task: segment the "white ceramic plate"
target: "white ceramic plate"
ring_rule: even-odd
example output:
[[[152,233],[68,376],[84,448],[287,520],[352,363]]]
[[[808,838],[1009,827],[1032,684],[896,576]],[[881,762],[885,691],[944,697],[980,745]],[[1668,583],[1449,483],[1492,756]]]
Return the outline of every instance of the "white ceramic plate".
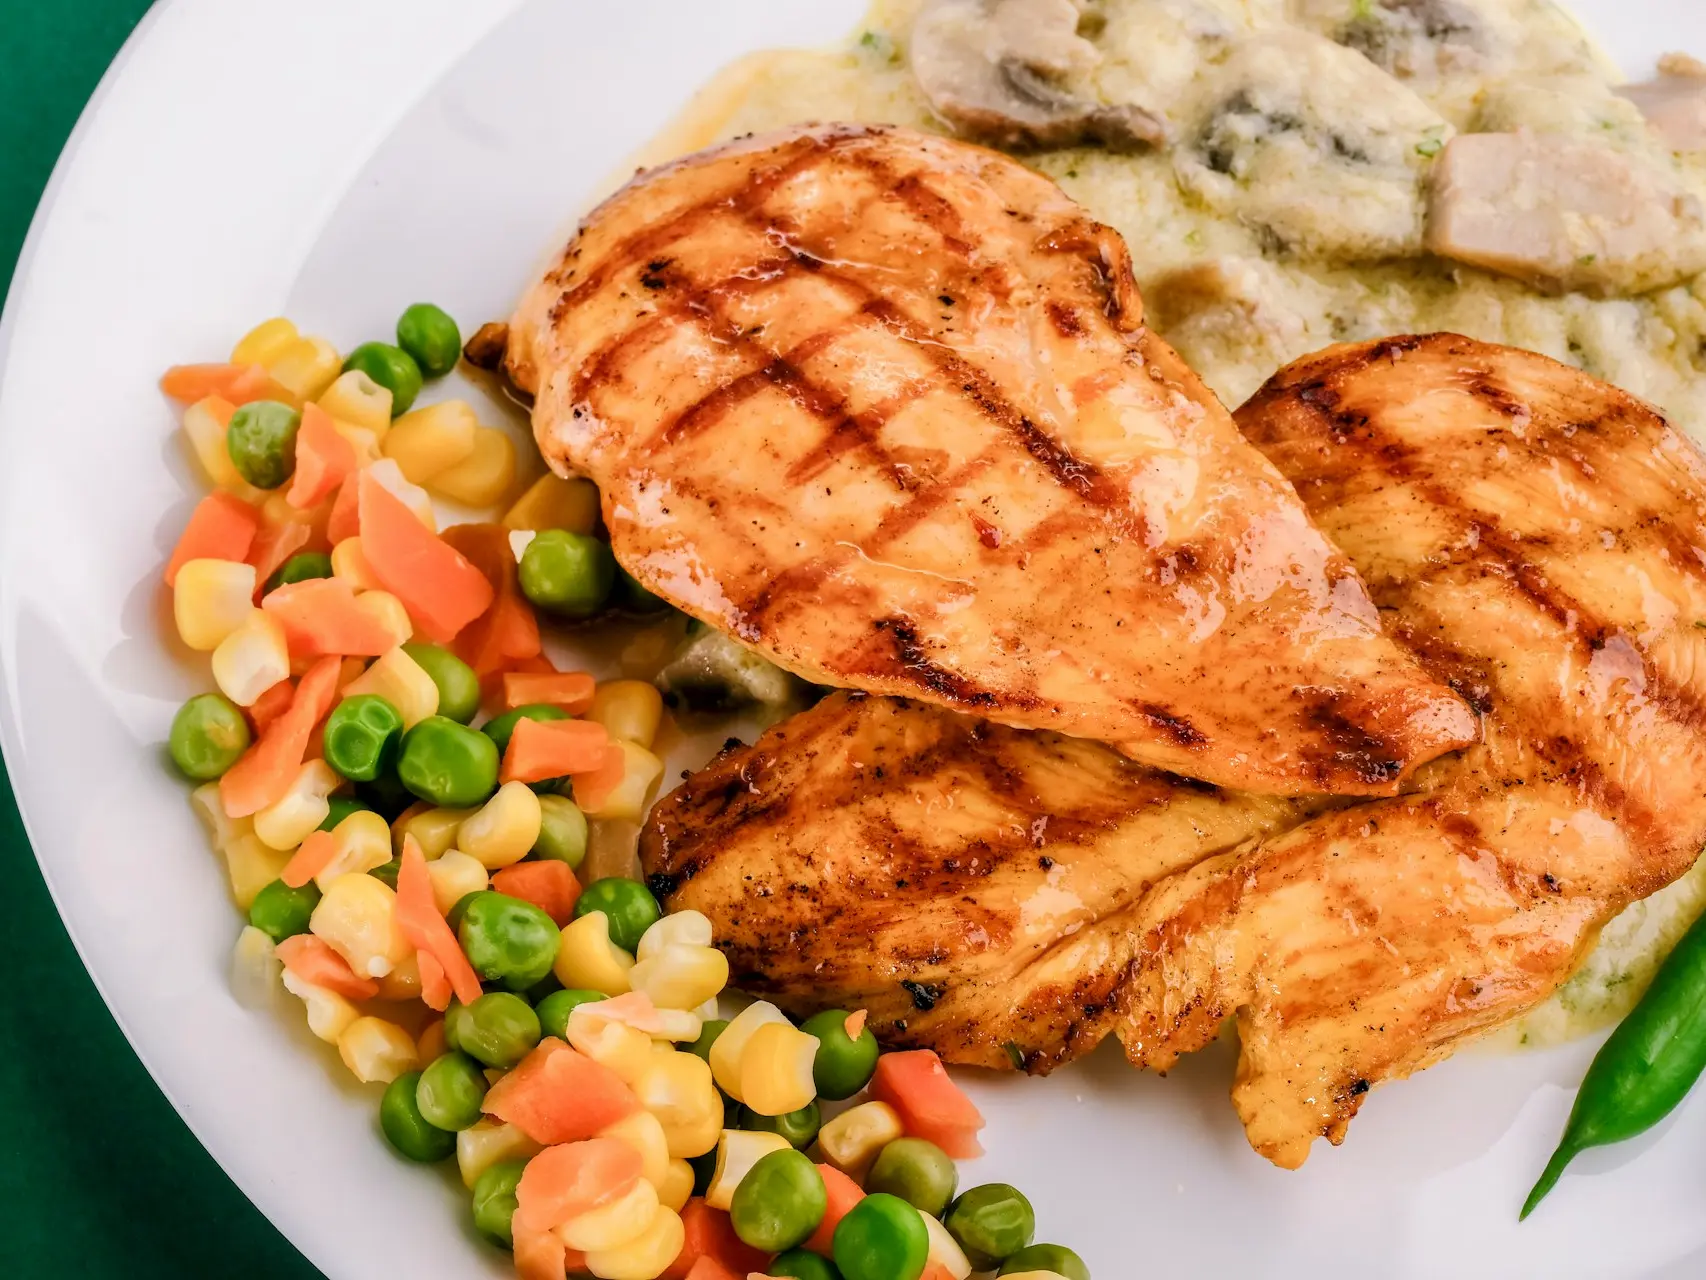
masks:
[[[164,647],[158,568],[191,502],[193,486],[153,383],[166,364],[217,355],[254,319],[282,311],[345,344],[384,333],[403,304],[431,297],[467,321],[505,314],[532,269],[598,183],[722,63],[756,46],[833,41],[857,20],[861,0],[629,0],[613,5],[504,0],[172,0],[152,12],[86,111],[33,227],[0,330],[0,736],[36,854],[85,961],[139,1054],[190,1125],[239,1185],[331,1277],[505,1275],[498,1255],[472,1241],[460,1186],[397,1162],[374,1136],[374,1104],[289,1017],[259,1016],[234,1004],[223,976],[236,924],[218,869],[157,746],[191,678]],[[1202,1053],[1166,1079],[1129,1072],[1111,1049],[1046,1081],[974,1079],[991,1152],[967,1176],[1019,1183],[1036,1201],[1042,1237],[1075,1245],[1103,1280],[1149,1275],[1456,1277],[1701,1275],[1706,1257],[1706,1096],[1636,1143],[1584,1157],[1537,1217],[1519,1228],[1514,1212],[1559,1130],[1592,1043],[1538,1055],[1467,1054],[1371,1097],[1343,1149],[1319,1146],[1301,1173],[1278,1172],[1248,1150],[1226,1098],[1231,1051]],[[1582,0],[1578,9],[1627,69],[1643,74],[1663,48],[1706,50],[1706,15],[1693,0]]]

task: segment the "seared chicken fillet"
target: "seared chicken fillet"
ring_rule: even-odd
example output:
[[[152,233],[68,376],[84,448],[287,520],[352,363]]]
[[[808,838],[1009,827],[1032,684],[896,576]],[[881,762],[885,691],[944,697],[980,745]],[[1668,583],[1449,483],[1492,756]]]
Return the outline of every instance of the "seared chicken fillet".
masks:
[[[646,587],[815,682],[917,698],[995,721],[1107,742],[1142,762],[1230,786],[1279,793],[1393,794],[1413,768],[1474,739],[1471,711],[1391,644],[1354,570],[1317,530],[1284,480],[1238,433],[1227,413],[1169,348],[1145,329],[1125,243],[1044,179],[994,151],[896,129],[834,126],[746,140],[645,173],[596,210],[509,326],[508,373],[535,398],[534,431],[550,465],[597,481],[616,556]]]
[[[948,1061],[1048,1070],[1116,1030],[1133,1062],[1163,1069],[1236,1019],[1243,1049],[1233,1098],[1254,1147],[1280,1165],[1297,1167],[1318,1135],[1338,1142],[1368,1089],[1438,1061],[1464,1039],[1532,1008],[1568,975],[1608,917],[1687,870],[1706,834],[1706,465],[1691,444],[1639,401],[1543,357],[1439,335],[1334,349],[1284,370],[1238,416],[1247,434],[1291,477],[1315,516],[1358,565],[1397,638],[1482,713],[1486,742],[1418,773],[1414,795],[1315,812],[1143,772],[1075,742],[982,728],[903,702],[834,700],[721,759],[657,807],[641,851],[672,903],[709,914],[742,982],[795,1008],[869,1005],[887,1039],[937,1048]],[[921,983],[932,1009],[906,1008]]]

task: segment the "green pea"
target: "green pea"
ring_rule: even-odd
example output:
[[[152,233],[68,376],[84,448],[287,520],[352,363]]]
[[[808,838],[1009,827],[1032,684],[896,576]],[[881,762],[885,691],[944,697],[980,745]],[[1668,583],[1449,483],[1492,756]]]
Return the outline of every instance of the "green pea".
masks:
[[[517,1207],[516,1188],[526,1167],[526,1160],[513,1159],[496,1162],[486,1168],[477,1178],[472,1191],[473,1223],[482,1234],[506,1247],[513,1247],[512,1220]]]
[[[766,1252],[782,1252],[799,1246],[817,1229],[827,1209],[827,1191],[821,1174],[807,1157],[796,1150],[774,1151],[757,1161],[737,1186],[729,1209],[731,1223],[737,1236],[748,1245]]]
[[[422,369],[410,354],[398,347],[378,342],[368,342],[360,345],[350,352],[343,365],[344,371],[358,370],[392,392],[392,417],[408,411],[422,387]]]
[[[352,797],[334,796],[329,798],[329,813],[318,829],[331,832],[346,818],[353,813],[362,811],[373,812],[373,807],[361,800]]]
[[[292,477],[295,465],[295,442],[300,423],[300,412],[281,402],[260,400],[238,407],[230,418],[226,433],[226,449],[237,471],[247,482],[261,489],[277,489]]]
[[[1027,1198],[1009,1184],[988,1183],[970,1189],[956,1199],[942,1222],[977,1270],[991,1268],[1030,1243],[1035,1229],[1034,1211]]]
[[[371,868],[368,873],[395,891],[400,870],[400,858],[395,857],[378,867]]]
[[[410,793],[439,807],[468,808],[484,802],[496,788],[500,756],[490,736],[436,714],[421,721],[405,734],[397,769],[398,776]]]
[[[280,586],[311,579],[322,579],[332,577],[333,572],[329,555],[319,552],[306,552],[291,556],[267,581],[264,591],[269,592]]]
[[[262,888],[254,898],[249,913],[249,923],[266,933],[277,943],[289,937],[308,932],[311,915],[322,895],[312,880],[298,888],[293,888],[276,879]]]
[[[814,1080],[819,1096],[827,1100],[839,1101],[853,1096],[868,1084],[876,1068],[880,1051],[878,1042],[867,1025],[856,1039],[847,1035],[845,1024],[850,1014],[841,1010],[826,1010],[810,1017],[800,1028],[818,1039],[819,1045],[813,1066]]]
[[[479,679],[471,667],[447,649],[440,646],[422,643],[407,643],[402,646],[405,653],[417,663],[434,683],[438,692],[437,714],[465,725],[471,721],[479,709],[481,694]]]
[[[460,1012],[456,1022],[453,1046],[488,1066],[508,1069],[516,1065],[541,1039],[540,1022],[532,1008],[520,996],[507,992],[494,992],[484,994]],[[447,1012],[446,1031],[448,1044],[451,1040],[450,1023]]]
[[[1010,1255],[1002,1265],[999,1275],[1013,1275],[1033,1271],[1051,1271],[1069,1280],[1092,1280],[1087,1266],[1075,1252],[1063,1246],[1052,1244],[1036,1244],[1025,1247]]]
[[[766,1274],[773,1277],[792,1277],[798,1280],[842,1280],[841,1275],[833,1263],[816,1254],[803,1249],[794,1249],[780,1255],[771,1262]]]
[[[603,608],[614,586],[616,563],[608,545],[595,537],[560,529],[542,531],[529,542],[519,563],[519,582],[524,595],[535,606],[551,614],[576,619],[591,618]]]
[[[453,997],[443,1014],[443,1025],[445,1042],[448,1049],[464,1051],[460,1041],[460,1032],[463,1027],[471,1025],[468,1006],[462,1004]]]
[[[669,607],[669,602],[652,593],[618,564],[615,591],[615,598],[621,607],[633,613],[648,614],[660,612]]]
[[[894,1195],[910,1203],[922,1213],[940,1218],[953,1199],[957,1183],[957,1169],[952,1160],[935,1144],[919,1138],[904,1137],[891,1142],[883,1148],[872,1165],[866,1180],[866,1191],[880,1191]]]
[[[700,1036],[690,1045],[686,1046],[688,1051],[700,1057],[708,1062],[712,1047],[730,1023],[726,1019],[711,1019],[703,1022]]]
[[[382,1097],[379,1114],[381,1130],[392,1147],[401,1155],[410,1160],[423,1163],[435,1163],[449,1158],[455,1151],[456,1139],[454,1134],[431,1125],[421,1114],[416,1101],[416,1091],[421,1072],[408,1072],[399,1076],[388,1085]]]
[[[438,1057],[421,1072],[416,1094],[417,1107],[421,1115],[436,1128],[457,1132],[469,1128],[482,1117],[481,1107],[488,1085],[480,1065],[472,1058],[461,1052],[449,1052]]]
[[[489,890],[475,893],[466,906],[456,932],[473,970],[485,981],[501,982],[515,991],[526,990],[551,972],[562,934],[549,915],[535,904]]]
[[[564,862],[572,869],[578,869],[584,860],[587,849],[588,833],[587,820],[581,810],[568,797],[553,795],[540,796],[541,816],[540,832],[531,853],[538,858]]]
[[[832,1247],[834,1261],[845,1280],[920,1280],[928,1258],[929,1236],[918,1210],[893,1195],[878,1193],[864,1196],[848,1213],[835,1228]]]
[[[731,1127],[747,1131],[776,1133],[785,1138],[796,1150],[804,1150],[815,1140],[822,1124],[821,1111],[818,1103],[815,1099],[802,1108],[779,1116],[764,1116],[742,1105]]]
[[[168,753],[178,769],[191,780],[207,781],[219,778],[239,759],[250,743],[251,735],[247,721],[236,706],[219,693],[205,693],[189,698],[175,715],[169,732]]]
[[[609,937],[617,946],[631,954],[635,952],[641,937],[662,915],[661,907],[645,885],[635,880],[619,877],[609,877],[592,882],[583,892],[574,907],[574,918],[579,918],[594,911],[603,911],[609,923]]]
[[[472,891],[458,899],[452,906],[446,917],[447,923],[454,933],[458,929],[469,905],[481,891]]]
[[[391,702],[378,694],[361,694],[346,698],[335,707],[326,721],[323,736],[324,759],[335,771],[352,781],[370,782],[392,768],[404,735],[404,724],[401,714]]]
[[[574,1008],[582,1004],[597,1002],[608,998],[602,992],[580,989],[567,989],[557,991],[547,996],[535,1007],[544,1035],[566,1040],[567,1022]]]
[[[461,337],[457,326],[451,315],[431,303],[416,303],[406,309],[397,322],[396,331],[398,346],[415,360],[424,375],[434,378],[441,377],[455,368],[461,354]]]

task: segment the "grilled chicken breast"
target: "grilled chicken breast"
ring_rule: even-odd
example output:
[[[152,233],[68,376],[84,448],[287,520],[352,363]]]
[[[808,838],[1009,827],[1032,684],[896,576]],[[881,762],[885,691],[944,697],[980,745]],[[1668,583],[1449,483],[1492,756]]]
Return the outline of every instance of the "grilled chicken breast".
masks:
[[[994,151],[895,129],[835,126],[747,140],[645,173],[594,212],[510,323],[509,376],[535,397],[534,432],[551,466],[597,480],[616,556],[648,588],[811,681],[920,699],[994,721],[1109,742],[1137,760],[1222,784],[1278,793],[1392,794],[1415,766],[1473,740],[1473,714],[1384,638],[1366,591],[1275,470],[1240,438],[1229,416],[1169,348],[1145,329],[1125,244],[1044,179]]]
[[[834,699],[721,760],[657,806],[641,851],[661,890],[712,917],[741,982],[803,1012],[816,1004],[869,1005],[888,1040],[937,1048],[949,1061],[1048,1070],[1115,1030],[1134,1064],[1164,1068],[1236,1019],[1243,1049],[1233,1098],[1254,1147],[1279,1165],[1297,1167],[1318,1135],[1336,1142],[1370,1088],[1431,1064],[1468,1037],[1528,1010],[1564,980],[1610,915],[1682,874],[1706,837],[1706,463],[1687,440],[1636,399],[1536,355],[1439,335],[1335,349],[1286,369],[1238,414],[1242,428],[1278,465],[1365,577],[1396,638],[1481,713],[1485,742],[1417,773],[1413,795],[1324,808],[1222,792],[1136,768],[1085,744],[985,727],[900,701]]]

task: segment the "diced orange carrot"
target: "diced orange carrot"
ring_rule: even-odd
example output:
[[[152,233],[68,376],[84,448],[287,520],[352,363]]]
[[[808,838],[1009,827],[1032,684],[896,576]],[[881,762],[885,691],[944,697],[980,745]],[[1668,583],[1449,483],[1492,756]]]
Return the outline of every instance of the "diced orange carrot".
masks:
[[[291,505],[301,509],[311,508],[334,493],[348,476],[356,471],[358,462],[354,447],[336,428],[330,415],[316,404],[310,403],[303,407],[295,448],[295,468],[287,499]]]
[[[685,1280],[746,1280],[708,1255],[699,1258],[685,1274]],[[760,1273],[748,1272],[747,1277]]]
[[[276,945],[275,953],[286,968],[305,981],[357,1001],[375,998],[380,990],[376,979],[356,975],[345,960],[324,940],[309,932],[288,937]]]
[[[430,956],[440,968],[457,998],[465,1005],[470,1005],[482,995],[481,984],[449,926],[437,907],[422,851],[413,836],[405,836],[396,889],[395,914],[397,925],[407,940],[424,958]]]
[[[264,595],[260,607],[277,619],[284,630],[291,658],[326,655],[377,657],[396,646],[396,637],[376,616],[358,605],[356,595],[349,583],[339,578],[316,578],[283,585]]]
[[[337,852],[337,842],[330,830],[315,830],[305,839],[282,870],[279,877],[289,888],[300,888],[304,886],[330,864]]]
[[[549,1231],[527,1231],[517,1227],[513,1232],[513,1260],[519,1280],[564,1280],[568,1264],[566,1245]]]
[[[605,767],[610,740],[607,730],[597,722],[577,720],[541,721],[524,718],[516,723],[505,752],[500,777],[505,782],[517,780],[530,783],[566,775],[590,772]]]
[[[278,399],[293,403],[296,398],[274,381],[262,365],[197,364],[173,366],[161,378],[160,387],[166,395],[185,404],[190,404],[210,396],[218,396],[237,406],[259,399]]]
[[[742,1242],[734,1230],[728,1212],[710,1207],[702,1197],[692,1197],[680,1212],[686,1236],[679,1255],[662,1274],[659,1280],[699,1280],[700,1276],[732,1273],[743,1278],[753,1271],[763,1271],[767,1265],[767,1255]],[[704,1271],[697,1269],[707,1262],[723,1271]]]
[[[190,559],[210,559],[245,563],[259,525],[259,517],[252,506],[231,494],[218,491],[202,499],[193,512],[166,566],[164,577],[167,586],[174,585],[179,568]]]
[[[643,1162],[637,1148],[613,1138],[596,1138],[548,1147],[530,1159],[516,1188],[516,1227],[528,1230],[550,1230],[577,1216],[614,1201],[629,1192],[643,1175]]]
[[[907,1134],[933,1142],[954,1159],[972,1159],[984,1152],[976,1136],[986,1122],[978,1109],[948,1075],[938,1055],[933,1050],[915,1050],[882,1054],[869,1087],[872,1099],[887,1103],[895,1109]]]
[[[546,1038],[511,1071],[494,1084],[484,1099],[483,1111],[518,1127],[532,1139],[546,1145],[576,1142],[593,1136],[641,1108],[629,1086],[609,1068],[585,1056],[555,1038]]]
[[[823,1179],[827,1195],[827,1206],[825,1214],[819,1225],[802,1247],[827,1257],[832,1256],[833,1235],[837,1225],[864,1197],[865,1193],[856,1181],[845,1173],[827,1164],[818,1164],[817,1168]]]
[[[573,788],[575,803],[584,809],[600,810],[623,778],[627,759],[619,744],[612,741],[607,743],[603,759],[596,769],[574,775]]]
[[[443,539],[462,554],[485,575],[495,591],[493,604],[458,637],[455,645],[458,655],[484,678],[499,670],[525,670],[516,663],[537,657],[541,652],[541,642],[535,613],[520,591],[517,566],[508,538],[509,531],[496,523],[472,523],[453,526],[445,530]]]
[[[448,978],[443,968],[430,952],[417,951],[417,963],[422,983],[422,1000],[429,1008],[442,1012],[447,1009],[453,994]]]
[[[308,545],[313,535],[312,526],[306,522],[287,520],[274,523],[263,521],[260,525],[246,561],[256,568],[257,595],[263,589],[269,578],[294,554]]]
[[[359,472],[348,477],[340,487],[332,507],[327,526],[327,537],[333,546],[359,534]]]
[[[219,780],[221,800],[228,817],[250,816],[284,796],[304,760],[310,737],[321,719],[329,712],[336,692],[340,661],[335,656],[319,659],[298,683],[289,708],[275,720]]]
[[[398,597],[425,636],[436,643],[447,643],[491,606],[496,594],[487,577],[457,550],[424,526],[402,501],[390,492],[368,471],[359,474],[359,512],[361,545],[365,558],[387,590]]]
[[[559,927],[569,924],[582,888],[572,869],[565,863],[552,859],[541,859],[515,863],[495,873],[491,881],[492,888],[501,893],[532,903],[545,911]]]
[[[263,734],[269,726],[288,710],[294,695],[295,685],[287,678],[268,688],[247,711],[255,735]]]
[[[537,673],[510,671],[503,675],[504,710],[512,710],[523,705],[546,704],[560,707],[571,714],[581,714],[591,707],[597,683],[591,675],[583,672],[563,672]]]
[[[940,1262],[929,1262],[919,1280],[957,1280],[953,1272]]]
[[[843,1024],[845,1034],[851,1040],[859,1039],[868,1021],[868,1011],[862,1008],[849,1014]]]

